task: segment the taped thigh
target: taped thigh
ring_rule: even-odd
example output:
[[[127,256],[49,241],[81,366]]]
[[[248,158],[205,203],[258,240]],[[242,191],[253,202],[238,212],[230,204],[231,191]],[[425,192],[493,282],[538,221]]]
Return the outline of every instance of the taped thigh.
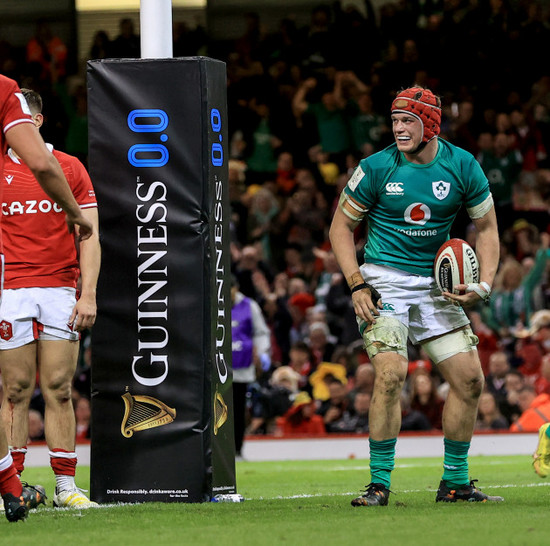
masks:
[[[387,352],[395,352],[401,355],[405,358],[408,358],[407,346],[408,332],[407,327],[398,320],[392,317],[379,316],[374,324],[370,324],[363,332],[363,337],[367,353],[370,359],[378,353]]]
[[[422,347],[434,363],[438,364],[447,359],[459,353],[477,350],[476,346],[479,342],[478,337],[473,332],[469,326],[465,327],[467,328],[446,334],[436,339],[430,340],[422,343]]]

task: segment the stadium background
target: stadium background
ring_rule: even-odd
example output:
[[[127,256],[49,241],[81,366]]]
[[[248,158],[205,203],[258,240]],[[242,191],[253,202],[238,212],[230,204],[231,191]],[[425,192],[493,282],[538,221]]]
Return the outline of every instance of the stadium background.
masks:
[[[400,80],[399,71],[406,69],[409,81],[391,82],[399,86],[410,85],[411,69],[427,69],[428,82],[456,109],[471,101],[477,111],[474,124],[467,122],[454,133],[449,125],[449,134],[473,153],[479,153],[478,137],[485,122],[481,113],[490,108],[509,112],[516,108],[532,107],[533,100],[546,108],[549,104],[548,70],[544,63],[526,63],[526,59],[533,59],[549,45],[549,2],[490,2],[496,9],[496,15],[485,11],[476,12],[476,2],[371,2],[377,19],[370,20],[362,2],[342,2],[355,5],[379,38],[378,44],[372,42],[372,36],[364,34],[352,46],[339,42],[336,68],[345,70],[359,66],[380,66],[382,76]],[[37,9],[34,2],[33,1],[4,2],[0,8],[3,71],[14,66],[5,60],[14,60],[16,69],[8,75],[21,76],[25,71],[24,50],[39,18],[45,18],[53,30],[68,46],[68,85],[82,77],[84,62],[89,56],[93,36],[97,30],[105,30],[112,39],[117,35],[119,22],[124,16],[132,19],[139,32],[138,9],[83,10],[73,1],[51,1]],[[312,10],[319,2],[268,1],[257,3],[243,1],[227,3],[220,0],[185,8],[174,1],[173,19],[176,24],[185,23],[188,34],[199,40],[187,42],[183,54],[204,54],[230,61],[236,43],[247,36],[247,11],[258,13],[263,29],[270,33],[276,33],[283,18],[292,15],[298,28],[309,27]],[[508,202],[499,217],[502,232],[511,255],[518,251],[519,222],[525,219],[534,238],[548,230],[548,159],[550,122],[547,108],[539,119],[531,119],[528,129],[536,128],[533,139],[526,144],[528,153],[534,154],[534,163],[523,169],[525,176],[517,181],[519,188],[525,190],[512,208]],[[478,15],[475,37],[480,42],[470,42],[459,35],[444,34],[452,28],[442,25],[434,30],[439,48],[425,43],[418,60],[406,65],[403,58],[394,59],[388,56],[387,45],[394,39],[401,47],[409,34],[418,38],[429,26],[430,16],[442,14],[442,20],[459,25],[474,14]],[[516,340],[508,335],[503,337],[487,335],[487,351],[495,350],[500,342],[508,352],[513,367],[520,368],[525,358],[515,350]],[[548,308],[547,272],[537,285],[535,308]],[[236,133],[246,112],[236,101],[230,103],[230,120]],[[255,80],[244,77],[239,90],[248,101],[257,89],[265,91]],[[377,97],[380,115],[387,115],[382,106],[388,96],[389,87]],[[467,223],[463,218],[456,227],[456,236],[467,237]],[[250,177],[242,191],[252,197],[254,180]],[[525,257],[534,256],[540,247],[540,240],[536,238],[530,251]],[[476,51],[482,51],[482,59],[470,56]],[[335,188],[328,188],[325,197],[331,197]],[[53,139],[61,136],[50,128]],[[529,316],[522,318],[527,327]],[[259,295],[253,289],[249,295]]]

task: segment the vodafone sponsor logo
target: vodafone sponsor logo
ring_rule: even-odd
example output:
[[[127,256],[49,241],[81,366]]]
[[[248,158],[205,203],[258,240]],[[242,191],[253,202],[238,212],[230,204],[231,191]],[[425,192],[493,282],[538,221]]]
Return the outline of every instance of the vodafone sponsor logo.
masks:
[[[58,204],[46,199],[40,201],[34,200],[28,200],[24,202],[14,201],[10,203],[2,202],[2,214],[8,216],[27,214],[35,214],[42,213],[46,214],[52,211],[59,213],[63,212],[61,207]]]
[[[426,204],[422,203],[413,203],[409,205],[405,211],[404,216],[405,221],[410,224],[421,226],[425,225],[431,217],[431,210]]]
[[[402,182],[389,182],[391,183],[387,183],[385,187],[386,191],[386,195],[389,195],[400,196],[404,195],[403,184]]]

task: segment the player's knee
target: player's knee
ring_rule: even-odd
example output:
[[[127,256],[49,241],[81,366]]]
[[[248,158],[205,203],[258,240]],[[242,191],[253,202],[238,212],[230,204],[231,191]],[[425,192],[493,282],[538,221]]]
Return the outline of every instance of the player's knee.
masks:
[[[456,380],[454,387],[451,384],[451,388],[454,392],[455,396],[467,403],[476,403],[483,391],[484,385],[484,378],[482,372],[479,370],[474,370],[469,374],[464,372],[460,379]]]
[[[21,378],[5,383],[3,387],[7,398],[10,403],[15,404],[26,403],[31,399],[34,388],[30,381]]]
[[[70,381],[63,379],[58,380],[49,382],[44,388],[44,396],[46,403],[51,402],[61,403],[65,403],[71,400],[72,390],[72,386]]]
[[[473,399],[477,400],[480,396],[483,391],[484,385],[484,378],[482,373],[478,373],[470,379],[468,391]]]
[[[367,353],[371,359],[377,354],[385,352],[394,352],[408,359],[407,346],[408,330],[404,324],[392,317],[379,316],[374,324],[370,324],[363,332],[363,337]]]
[[[401,373],[400,371],[392,369],[383,369],[376,377],[374,385],[374,390],[376,394],[381,395],[387,400],[395,400],[399,398],[403,387],[406,376],[406,373]]]

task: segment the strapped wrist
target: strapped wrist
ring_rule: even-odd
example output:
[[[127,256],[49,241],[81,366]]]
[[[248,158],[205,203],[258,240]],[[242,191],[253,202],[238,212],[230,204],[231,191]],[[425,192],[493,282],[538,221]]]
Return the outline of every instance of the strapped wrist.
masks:
[[[351,288],[351,293],[368,288],[371,288],[370,285],[365,282],[358,284]]]

